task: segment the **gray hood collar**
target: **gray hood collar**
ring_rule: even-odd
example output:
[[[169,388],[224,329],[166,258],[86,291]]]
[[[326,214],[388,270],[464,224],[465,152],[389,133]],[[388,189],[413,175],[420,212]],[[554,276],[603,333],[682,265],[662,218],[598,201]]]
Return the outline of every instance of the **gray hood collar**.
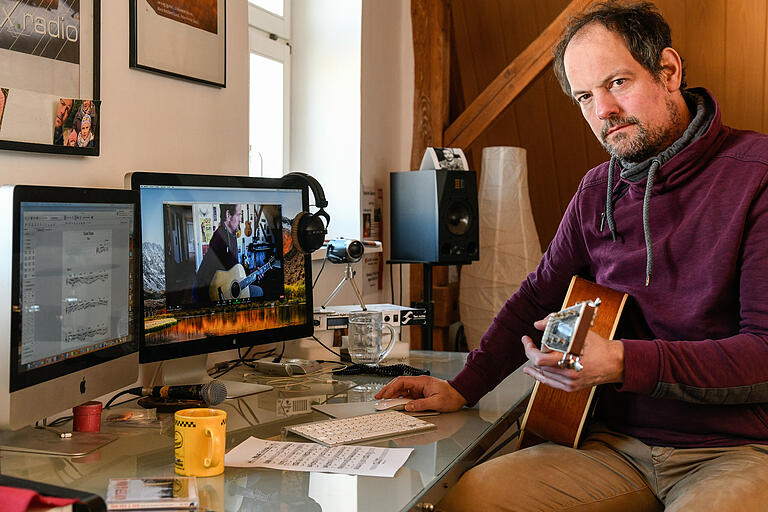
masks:
[[[605,217],[610,230],[613,241],[616,241],[617,232],[613,215],[613,192],[614,172],[616,161],[620,162],[622,168],[620,176],[627,181],[635,183],[647,178],[646,187],[643,202],[643,226],[647,257],[646,266],[646,286],[649,286],[653,268],[653,255],[649,221],[650,199],[656,172],[661,166],[684,148],[704,134],[709,127],[715,115],[715,107],[708,108],[708,104],[703,95],[690,91],[683,91],[683,96],[690,111],[696,113],[681,137],[659,154],[639,163],[628,163],[612,155],[609,165]]]

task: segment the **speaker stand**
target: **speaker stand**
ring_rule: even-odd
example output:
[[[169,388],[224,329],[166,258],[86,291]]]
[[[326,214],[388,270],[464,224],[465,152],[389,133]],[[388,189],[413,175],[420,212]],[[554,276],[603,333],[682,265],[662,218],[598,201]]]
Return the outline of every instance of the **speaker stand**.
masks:
[[[368,311],[360,292],[353,278],[355,273],[352,269],[351,264],[347,262],[346,266],[344,276],[332,293],[321,307],[323,310],[325,308],[343,287],[347,282],[351,283],[359,303],[363,311]]]
[[[430,263],[424,263],[423,268],[423,284],[424,302],[426,310],[426,320],[422,327],[422,350],[433,350],[433,320],[434,308],[432,298],[432,271],[433,265]]]

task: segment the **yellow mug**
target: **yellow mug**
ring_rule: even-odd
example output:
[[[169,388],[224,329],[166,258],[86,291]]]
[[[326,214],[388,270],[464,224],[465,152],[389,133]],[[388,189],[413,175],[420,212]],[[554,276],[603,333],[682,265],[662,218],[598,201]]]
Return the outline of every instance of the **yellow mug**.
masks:
[[[224,470],[224,458],[226,434],[226,412],[218,409],[202,408],[181,409],[175,413],[175,435],[174,439],[175,455],[174,465],[176,474],[187,476],[207,477],[221,474]]]

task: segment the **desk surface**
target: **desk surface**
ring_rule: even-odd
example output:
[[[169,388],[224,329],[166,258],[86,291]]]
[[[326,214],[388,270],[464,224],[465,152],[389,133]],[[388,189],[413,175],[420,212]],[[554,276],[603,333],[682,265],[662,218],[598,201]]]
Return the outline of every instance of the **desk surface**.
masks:
[[[531,381],[518,370],[481,400],[477,407],[426,418],[439,426],[430,432],[365,444],[386,447],[414,447],[414,451],[394,478],[360,477],[348,475],[226,468],[221,476],[197,479],[201,490],[201,505],[210,510],[223,511],[275,510],[318,511],[377,511],[419,510],[420,503],[437,503],[451,484],[487,450],[517,417],[520,404],[532,387]],[[0,473],[104,495],[110,478],[164,476],[173,475],[173,421],[166,421],[166,428],[137,428],[113,430],[105,425],[103,432],[119,432],[119,438],[101,449],[79,458],[51,457],[2,451],[0,455]],[[390,379],[368,376],[349,376],[340,384],[310,383],[225,402],[215,407],[228,411],[227,451],[250,436],[280,439],[282,426],[319,420],[327,417],[315,411],[285,416],[285,398],[334,396],[329,402],[373,400],[373,396]],[[450,378],[461,369],[466,358],[466,353],[426,352],[411,352],[409,364],[431,370],[433,377]]]

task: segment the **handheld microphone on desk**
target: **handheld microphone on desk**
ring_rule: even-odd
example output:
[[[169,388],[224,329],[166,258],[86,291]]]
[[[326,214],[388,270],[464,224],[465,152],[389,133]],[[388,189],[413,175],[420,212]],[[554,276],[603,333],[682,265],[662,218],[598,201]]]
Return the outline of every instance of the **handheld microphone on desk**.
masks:
[[[227,396],[227,390],[225,385],[221,381],[213,380],[205,384],[169,386],[137,387],[127,390],[127,393],[139,396],[147,396],[156,398],[173,399],[189,399],[202,401],[209,405],[215,405],[224,401]]]

